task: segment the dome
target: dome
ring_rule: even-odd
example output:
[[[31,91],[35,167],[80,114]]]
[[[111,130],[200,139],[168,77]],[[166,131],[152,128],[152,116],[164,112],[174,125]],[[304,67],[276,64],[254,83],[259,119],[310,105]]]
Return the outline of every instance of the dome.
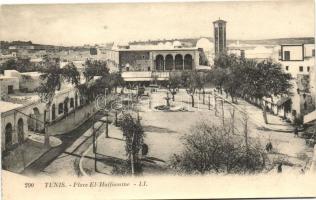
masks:
[[[114,45],[113,43],[112,49],[128,49],[130,46],[128,42],[124,41],[120,41],[118,42],[114,42]]]
[[[174,41],[173,43],[173,47],[176,48],[182,47],[182,45],[180,41]]]
[[[198,40],[196,44],[197,49],[198,48],[201,48],[205,51],[210,51],[213,47],[215,45],[206,38],[202,38]]]
[[[167,42],[164,44],[166,48],[172,48],[173,46],[171,42]]]

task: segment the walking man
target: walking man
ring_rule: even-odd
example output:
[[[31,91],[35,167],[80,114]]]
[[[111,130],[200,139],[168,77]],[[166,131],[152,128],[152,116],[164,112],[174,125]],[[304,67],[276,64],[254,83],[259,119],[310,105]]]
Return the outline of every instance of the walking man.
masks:
[[[299,128],[295,127],[294,132],[294,137],[298,137],[298,129]]]
[[[282,173],[282,163],[280,163],[279,165],[278,163],[277,171],[278,173]]]

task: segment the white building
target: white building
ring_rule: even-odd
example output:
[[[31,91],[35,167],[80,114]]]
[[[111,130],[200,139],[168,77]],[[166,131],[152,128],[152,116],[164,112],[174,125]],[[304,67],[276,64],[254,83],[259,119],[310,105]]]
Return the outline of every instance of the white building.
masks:
[[[292,113],[293,117],[298,117],[303,116],[308,113],[312,111],[315,107],[315,100],[314,102],[311,95],[310,82],[310,75],[311,69],[315,67],[315,48],[314,44],[285,44],[280,46],[279,51],[279,61],[282,65],[284,71],[290,73],[293,78],[293,96],[291,96],[292,104]]]
[[[14,70],[9,70],[4,73],[5,75],[0,77],[1,98],[0,101],[1,125],[1,151],[10,151],[27,139],[29,132],[33,132],[42,133],[44,126],[44,112],[47,113],[46,123],[53,124],[71,113],[76,109],[81,107],[84,103],[80,96],[78,91],[70,84],[63,84],[59,92],[57,90],[50,108],[46,108],[46,103],[41,101],[40,97],[38,95],[34,90],[40,84],[39,73],[35,72],[24,73],[20,73]],[[27,80],[24,80],[26,75],[28,76]]]

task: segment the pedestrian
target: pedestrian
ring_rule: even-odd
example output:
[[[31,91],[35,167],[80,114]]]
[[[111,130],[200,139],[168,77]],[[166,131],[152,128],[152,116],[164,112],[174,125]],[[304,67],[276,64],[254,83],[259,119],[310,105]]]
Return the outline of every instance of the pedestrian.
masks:
[[[278,163],[277,171],[278,173],[282,173],[282,163],[280,163],[279,165]]]
[[[294,137],[298,137],[298,129],[299,128],[295,127],[294,132]]]
[[[273,147],[271,141],[269,141],[266,145],[266,151],[269,152],[271,151]]]
[[[149,149],[147,144],[143,143],[142,148],[141,152],[142,150],[142,156],[146,156],[148,153],[148,151]]]

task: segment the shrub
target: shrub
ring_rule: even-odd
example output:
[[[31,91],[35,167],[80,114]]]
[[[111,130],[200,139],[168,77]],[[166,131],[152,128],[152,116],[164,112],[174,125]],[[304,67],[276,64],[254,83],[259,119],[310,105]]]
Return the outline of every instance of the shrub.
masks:
[[[254,140],[248,140],[248,146],[245,145],[244,138],[243,136],[231,134],[229,130],[227,130],[222,127],[201,123],[191,128],[191,134],[184,136],[184,151],[178,155],[174,155],[171,161],[171,167],[182,173],[182,172],[192,174],[203,174],[212,172],[219,173],[223,172],[230,173],[252,173],[261,171],[264,169],[266,156],[264,150],[258,142]]]
[[[125,149],[128,157],[128,160],[133,167],[134,171],[134,173],[140,173],[142,170],[141,160],[139,158],[139,153],[141,149],[143,144],[144,132],[139,120],[134,119],[132,115],[128,113],[125,113],[122,118],[122,120],[120,124],[122,126],[120,126],[126,139]],[[131,170],[132,172],[132,168],[131,166]]]

